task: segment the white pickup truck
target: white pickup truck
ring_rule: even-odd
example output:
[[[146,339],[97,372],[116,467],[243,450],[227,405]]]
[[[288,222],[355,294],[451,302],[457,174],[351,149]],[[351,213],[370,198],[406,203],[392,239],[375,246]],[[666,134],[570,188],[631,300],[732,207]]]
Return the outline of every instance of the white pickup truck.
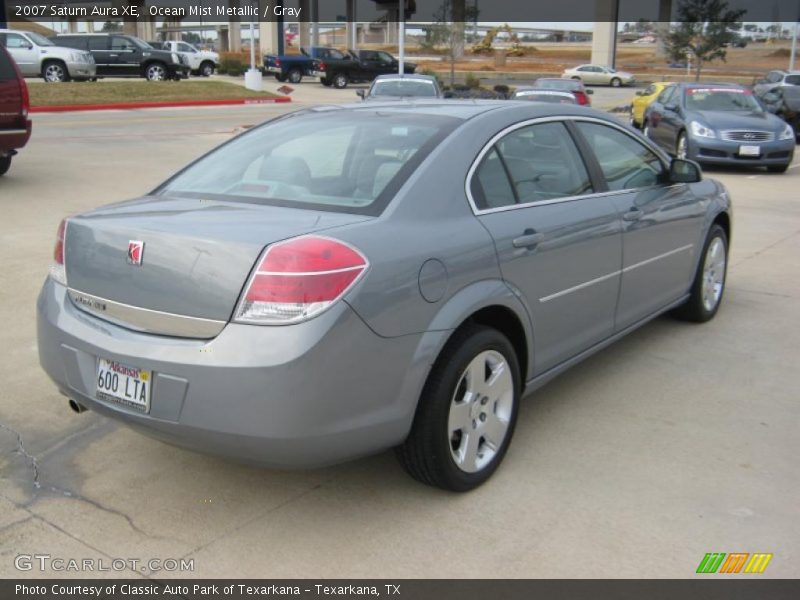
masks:
[[[219,54],[211,51],[200,50],[191,44],[183,41],[164,41],[162,42],[148,42],[155,48],[178,53],[184,56],[187,60],[191,70],[192,74],[207,77],[213,74],[215,69],[219,66]]]

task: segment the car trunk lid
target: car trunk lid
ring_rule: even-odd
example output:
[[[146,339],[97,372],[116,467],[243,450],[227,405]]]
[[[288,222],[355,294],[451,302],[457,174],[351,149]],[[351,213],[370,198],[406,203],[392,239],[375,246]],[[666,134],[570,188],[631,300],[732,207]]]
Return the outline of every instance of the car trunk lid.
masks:
[[[361,215],[260,205],[251,203],[214,201],[183,198],[151,197],[106,207],[70,219],[67,227],[65,260],[68,285],[77,306],[123,325],[153,333],[191,337],[214,337],[201,333],[215,330],[202,327],[193,329],[187,319],[214,321],[223,324],[229,320],[248,277],[263,249],[271,243],[301,235],[325,230],[368,219]]]

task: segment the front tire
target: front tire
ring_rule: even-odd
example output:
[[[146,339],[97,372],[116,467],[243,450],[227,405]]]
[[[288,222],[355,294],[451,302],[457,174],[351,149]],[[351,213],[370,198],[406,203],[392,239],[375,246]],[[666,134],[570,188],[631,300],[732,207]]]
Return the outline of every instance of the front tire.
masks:
[[[149,81],[163,81],[167,79],[168,75],[166,67],[163,63],[155,62],[145,66],[145,78]]]
[[[710,229],[690,292],[690,296],[685,304],[676,309],[675,314],[681,319],[700,323],[708,321],[714,317],[718,310],[724,294],[727,273],[728,239],[724,229],[716,223]]]
[[[399,460],[407,472],[420,482],[452,491],[464,492],[475,488],[488,480],[501,463],[512,438],[517,417],[521,384],[520,372],[515,351],[508,339],[497,330],[484,326],[468,325],[457,332],[447,344],[433,367],[422,393],[410,434],[404,443],[396,451]]]
[[[615,77],[610,80],[610,83],[611,87],[619,87],[623,84],[622,83],[620,79],[616,77]]]
[[[290,83],[295,84],[299,84],[302,80],[303,76],[301,71],[297,69],[293,69],[288,72],[288,79]]]
[[[52,83],[57,83],[69,81],[70,77],[67,69],[63,62],[50,60],[44,63],[42,67],[42,76],[45,82]]]
[[[335,88],[339,89],[343,89],[347,87],[349,80],[347,75],[343,73],[338,73],[333,76],[332,80],[332,84]]]
[[[9,169],[11,164],[12,156],[8,156],[4,157],[0,157],[0,177],[7,173]]]

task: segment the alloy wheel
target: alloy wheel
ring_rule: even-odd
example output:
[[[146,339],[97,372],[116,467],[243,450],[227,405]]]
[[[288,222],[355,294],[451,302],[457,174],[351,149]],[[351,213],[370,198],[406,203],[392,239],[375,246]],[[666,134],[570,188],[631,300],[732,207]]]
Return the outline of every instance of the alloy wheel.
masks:
[[[705,311],[712,312],[719,302],[721,297],[724,285],[726,264],[726,251],[724,243],[720,237],[715,237],[709,245],[706,253],[703,270],[702,289],[702,300]]]
[[[514,388],[512,371],[503,355],[492,349],[480,353],[470,362],[461,377],[451,400],[448,421],[448,436],[452,459],[460,470],[470,473],[479,472],[490,464],[505,440],[512,415],[514,399]]]
[[[163,81],[166,77],[166,72],[164,68],[160,65],[152,65],[147,68],[147,79],[151,81]]]
[[[45,73],[44,77],[47,82],[63,82],[65,79],[65,72],[64,68],[60,65],[52,63],[48,65],[45,69]]]

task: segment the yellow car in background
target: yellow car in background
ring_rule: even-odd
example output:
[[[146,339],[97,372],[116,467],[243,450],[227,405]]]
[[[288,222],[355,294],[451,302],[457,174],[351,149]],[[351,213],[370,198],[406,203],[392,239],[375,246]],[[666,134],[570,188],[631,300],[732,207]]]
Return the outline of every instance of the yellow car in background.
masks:
[[[644,116],[647,106],[654,101],[663,90],[671,82],[654,82],[643,90],[637,91],[631,103],[630,123],[633,127],[641,129]]]

